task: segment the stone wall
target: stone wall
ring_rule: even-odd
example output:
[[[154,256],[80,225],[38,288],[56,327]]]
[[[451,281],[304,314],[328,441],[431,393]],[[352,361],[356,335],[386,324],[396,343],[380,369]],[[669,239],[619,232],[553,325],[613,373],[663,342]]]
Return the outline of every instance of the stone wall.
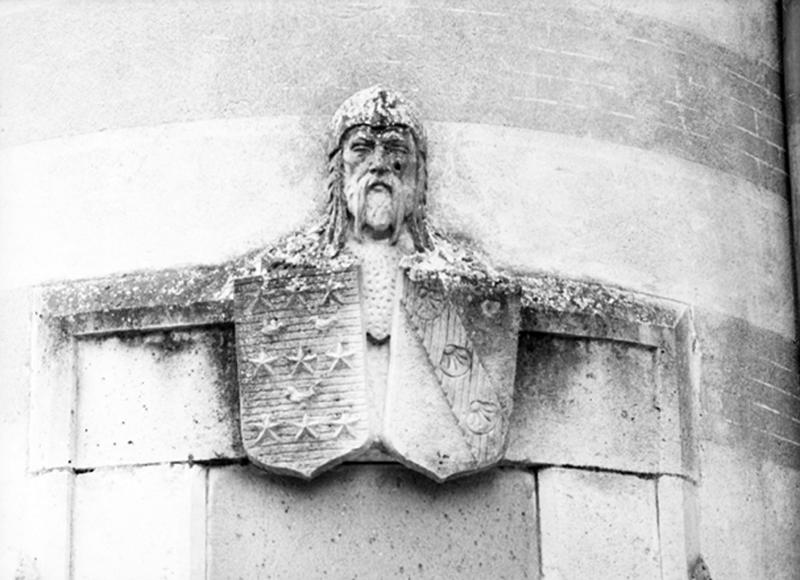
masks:
[[[262,577],[405,577],[686,578],[687,561],[702,552],[714,578],[797,578],[800,567],[800,416],[789,205],[786,185],[778,11],[774,2],[603,0],[473,2],[278,2],[87,4],[7,3],[0,7],[0,270],[2,277],[0,399],[0,576],[25,578]],[[308,223],[321,208],[324,171],[321,135],[334,108],[353,91],[378,81],[398,88],[419,104],[431,133],[431,216],[443,229],[478,244],[497,265],[520,273],[593,281],[689,306],[697,339],[697,472],[664,469],[637,460],[639,424],[595,421],[586,436],[613,442],[630,429],[622,442],[519,457],[501,469],[438,487],[395,465],[352,464],[308,485],[263,474],[243,464],[223,360],[228,345],[224,330],[82,340],[77,351],[76,415],[67,417],[77,463],[37,464],[40,423],[29,422],[31,368],[39,366],[38,317],[29,318],[31,285],[132,271],[223,263]],[[573,398],[536,397],[523,434],[616,410],[613,390],[597,403],[584,383]],[[529,353],[547,351],[528,335]]]

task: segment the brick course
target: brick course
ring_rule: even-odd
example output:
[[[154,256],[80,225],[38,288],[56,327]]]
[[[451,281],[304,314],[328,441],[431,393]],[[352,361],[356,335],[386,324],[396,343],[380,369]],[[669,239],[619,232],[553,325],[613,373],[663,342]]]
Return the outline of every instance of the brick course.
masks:
[[[536,2],[536,6],[523,8],[508,0],[497,3],[483,0],[454,6],[446,1],[403,5],[378,4],[372,9],[349,3],[276,4],[265,10],[242,5],[221,13],[179,14],[187,35],[154,27],[152,37],[158,40],[158,50],[145,54],[150,39],[126,38],[127,20],[109,11],[75,9],[35,22],[39,33],[12,47],[7,61],[24,63],[8,71],[11,86],[30,87],[24,92],[12,91],[3,99],[8,121],[4,138],[7,144],[135,125],[225,117],[283,115],[327,115],[355,89],[381,81],[404,90],[424,107],[425,116],[431,120],[491,123],[583,136],[668,153],[736,175],[785,196],[784,136],[779,71],[765,62],[749,59],[693,33],[658,20],[610,9],[594,10],[577,3]],[[87,53],[79,60],[66,61],[54,77],[36,66],[39,58],[58,63],[65,57],[52,51]],[[86,38],[102,44],[108,29],[124,35],[110,51],[90,52]],[[101,35],[86,31],[76,38],[77,20],[105,26]],[[195,73],[184,82],[177,82],[174,67]],[[69,43],[70,51],[58,44],[42,44],[43,37]],[[319,31],[294,38],[295,27]],[[161,95],[157,103],[147,102],[149,92]],[[197,37],[209,40],[196,47]]]

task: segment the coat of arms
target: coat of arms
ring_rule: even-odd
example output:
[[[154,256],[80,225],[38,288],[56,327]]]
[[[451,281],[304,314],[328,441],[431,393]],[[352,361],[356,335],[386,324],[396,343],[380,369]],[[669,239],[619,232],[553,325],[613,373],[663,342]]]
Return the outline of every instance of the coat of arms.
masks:
[[[520,306],[516,295],[476,257],[431,231],[425,216],[427,140],[415,108],[398,93],[376,86],[350,96],[335,114],[330,127],[328,209],[324,222],[310,233],[295,235],[261,255],[251,276],[238,279],[235,286],[236,329],[243,441],[251,461],[267,469],[308,478],[335,464],[371,449],[392,455],[400,461],[439,480],[489,467],[500,460],[505,448],[512,397]]]
[[[356,269],[322,272],[308,268],[292,272],[291,276],[255,277],[239,280],[236,286],[236,309],[242,437],[252,462],[275,470],[309,477],[364,448],[370,441],[370,410],[364,372],[364,339]]]

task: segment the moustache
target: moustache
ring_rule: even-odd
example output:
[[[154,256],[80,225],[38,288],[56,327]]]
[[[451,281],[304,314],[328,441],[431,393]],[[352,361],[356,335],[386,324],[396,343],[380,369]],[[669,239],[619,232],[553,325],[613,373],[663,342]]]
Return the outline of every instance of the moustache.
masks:
[[[377,177],[372,175],[366,175],[361,181],[364,183],[359,184],[363,187],[364,193],[378,188],[382,188],[386,190],[391,194],[401,185],[400,180],[394,176]]]
[[[391,242],[396,243],[402,224],[405,218],[404,199],[407,195],[412,195],[411,191],[405,191],[411,188],[396,176],[392,175],[377,176],[373,174],[367,174],[353,181],[345,186],[345,196],[354,201],[354,233],[357,239],[361,239],[361,234],[365,219],[367,195],[376,190],[384,191],[389,194],[394,216],[394,221]]]

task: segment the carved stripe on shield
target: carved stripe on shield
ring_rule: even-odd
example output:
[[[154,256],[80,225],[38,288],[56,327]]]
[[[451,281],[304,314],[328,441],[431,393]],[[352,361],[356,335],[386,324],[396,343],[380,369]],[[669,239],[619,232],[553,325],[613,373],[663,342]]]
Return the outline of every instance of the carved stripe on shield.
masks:
[[[367,447],[371,439],[369,398],[366,391],[364,368],[364,344],[357,268],[335,271],[306,267],[237,280],[235,287],[236,335],[242,434],[245,450],[253,462],[267,469],[309,478]]]

